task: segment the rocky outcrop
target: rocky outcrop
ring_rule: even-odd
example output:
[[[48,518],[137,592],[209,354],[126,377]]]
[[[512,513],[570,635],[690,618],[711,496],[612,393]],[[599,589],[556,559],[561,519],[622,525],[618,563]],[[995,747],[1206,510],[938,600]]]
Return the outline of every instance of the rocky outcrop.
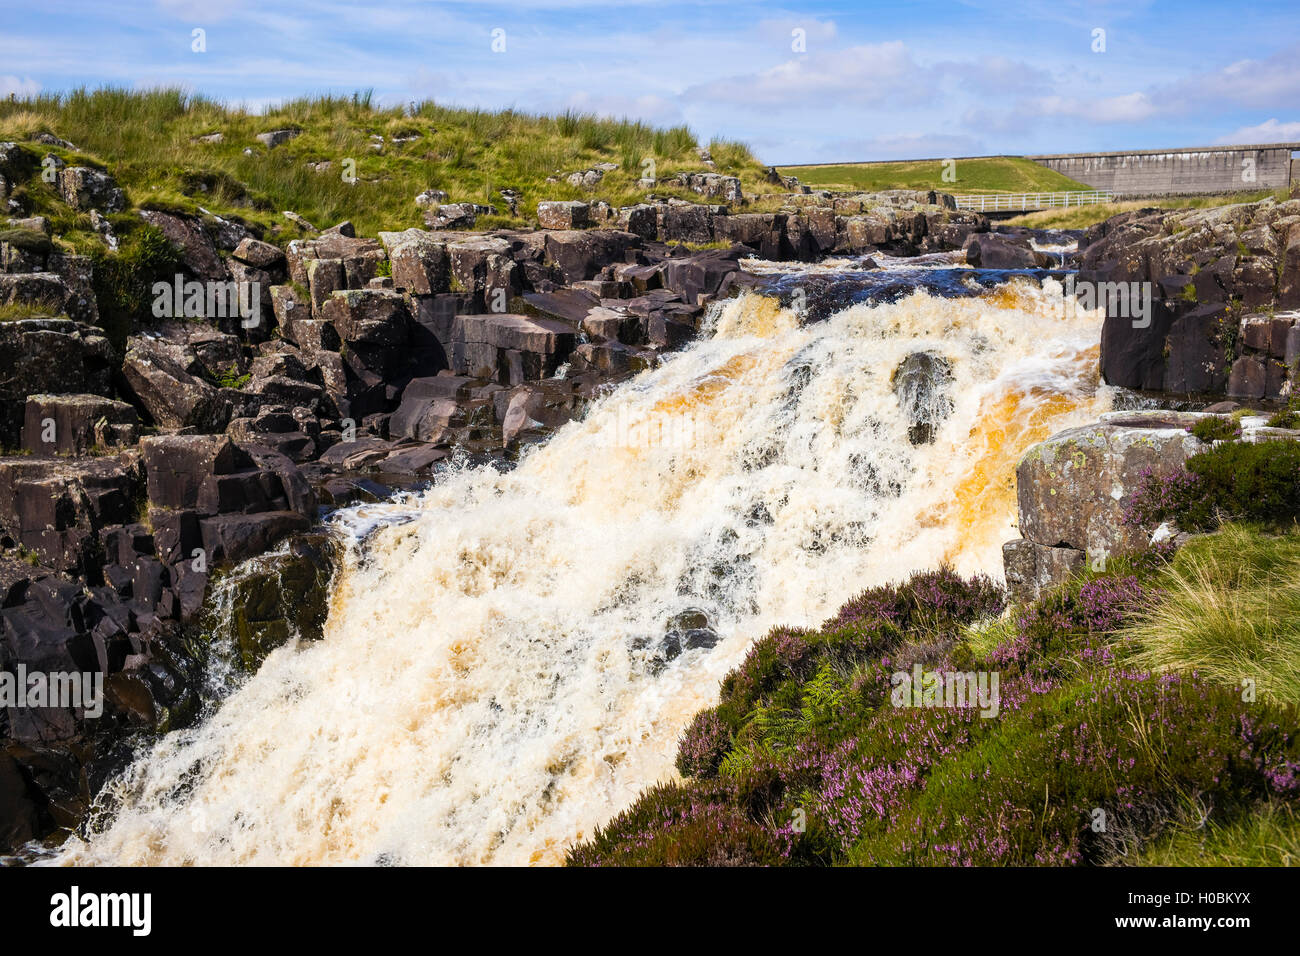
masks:
[[[6,370],[0,378],[0,447],[18,448],[28,396],[35,394],[60,393],[111,395],[111,377],[117,362],[113,348],[100,330],[68,319],[34,318],[0,322],[0,369]]]
[[[129,342],[122,373],[127,393],[147,414],[151,423],[163,427],[179,428],[192,427],[205,432],[221,431],[231,418],[232,408],[231,398],[203,378],[203,367],[193,350],[174,342],[134,336]]]
[[[1162,475],[1178,472],[1187,458],[1209,447],[1188,432],[1200,413],[1158,412],[1114,412],[1105,414],[1097,424],[1065,430],[1027,450],[1016,469],[1020,539],[1004,545],[1004,564],[1009,588],[1020,601],[1034,598],[1044,588],[1060,583],[1088,562],[1104,561],[1108,556],[1146,547],[1146,533],[1123,522],[1123,506],[1147,474]]]
[[[1107,313],[1102,335],[1101,360],[1103,378],[1112,385],[1193,395],[1232,395],[1244,398],[1276,398],[1289,390],[1292,372],[1286,360],[1285,337],[1300,315],[1292,314],[1300,305],[1300,199],[1278,203],[1271,198],[1255,203],[1171,212],[1153,209],[1121,214],[1089,229],[1080,243],[1078,283],[1083,287],[1098,288]],[[1108,292],[1136,288],[1149,290],[1153,305],[1150,316],[1133,317],[1128,299],[1114,298]]]

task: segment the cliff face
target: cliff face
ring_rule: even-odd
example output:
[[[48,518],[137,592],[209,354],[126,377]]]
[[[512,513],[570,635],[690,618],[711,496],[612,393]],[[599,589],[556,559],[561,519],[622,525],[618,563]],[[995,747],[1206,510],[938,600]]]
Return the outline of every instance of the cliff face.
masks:
[[[1128,388],[1250,399],[1275,399],[1290,393],[1300,352],[1300,329],[1296,329],[1300,306],[1300,200],[1266,201],[1185,211],[1143,210],[1122,214],[1090,228],[1080,242],[1078,283],[1085,288],[1150,291],[1152,313],[1136,322],[1127,309],[1108,303],[1101,348],[1102,375],[1107,383]]]

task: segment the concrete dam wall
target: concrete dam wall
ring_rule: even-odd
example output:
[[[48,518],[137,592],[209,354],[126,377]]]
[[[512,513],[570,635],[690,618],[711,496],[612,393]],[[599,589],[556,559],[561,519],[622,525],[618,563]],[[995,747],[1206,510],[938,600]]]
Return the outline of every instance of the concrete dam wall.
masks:
[[[1173,150],[1159,150],[1043,155],[1025,157],[1095,189],[1108,190],[1122,196],[1167,196],[1287,188],[1292,178],[1292,152],[1300,149],[1300,143],[1208,147]]]

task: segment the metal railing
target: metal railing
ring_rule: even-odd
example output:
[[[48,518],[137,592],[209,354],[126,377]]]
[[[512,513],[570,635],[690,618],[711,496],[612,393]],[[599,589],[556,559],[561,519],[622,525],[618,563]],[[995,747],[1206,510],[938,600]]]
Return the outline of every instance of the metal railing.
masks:
[[[976,212],[1021,211],[1110,203],[1116,200],[1113,192],[1100,190],[1082,191],[1008,194],[955,195],[957,208]]]

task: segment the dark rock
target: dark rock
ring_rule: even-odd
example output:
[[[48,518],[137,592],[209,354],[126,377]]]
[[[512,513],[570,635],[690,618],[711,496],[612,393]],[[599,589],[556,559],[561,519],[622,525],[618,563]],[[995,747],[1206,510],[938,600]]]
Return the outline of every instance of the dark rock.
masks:
[[[952,378],[951,363],[934,352],[915,352],[906,357],[895,370],[891,379],[892,389],[899,402],[900,410],[909,423],[908,435],[911,445],[933,443],[935,430],[950,416],[954,406],[950,394]]]
[[[200,222],[191,217],[149,210],[145,210],[140,213],[142,219],[159,230],[180,251],[182,263],[198,279],[210,281],[223,281],[228,278],[228,271],[211,238],[206,232]]]
[[[55,395],[37,394],[29,397],[26,405],[22,447],[38,456],[69,455],[84,455],[93,448],[105,449],[111,445],[132,445],[137,438],[139,419],[133,406],[96,395]]]
[[[201,367],[193,353],[171,342],[142,338],[131,338],[128,343],[128,349],[122,371],[129,394],[156,425],[174,428],[193,427],[205,432],[217,432],[223,429],[231,416],[232,409],[229,400],[220,394],[217,388],[200,378]]]
[[[976,268],[989,269],[1006,269],[1010,270],[1035,268],[1037,264],[1028,240],[992,233],[974,233],[969,235],[963,248],[966,255],[967,264]]]
[[[306,531],[311,522],[300,513],[291,511],[274,511],[254,514],[241,514],[221,515],[200,520],[200,532],[204,550],[211,564],[236,564],[266,551],[283,538],[292,533]]]

